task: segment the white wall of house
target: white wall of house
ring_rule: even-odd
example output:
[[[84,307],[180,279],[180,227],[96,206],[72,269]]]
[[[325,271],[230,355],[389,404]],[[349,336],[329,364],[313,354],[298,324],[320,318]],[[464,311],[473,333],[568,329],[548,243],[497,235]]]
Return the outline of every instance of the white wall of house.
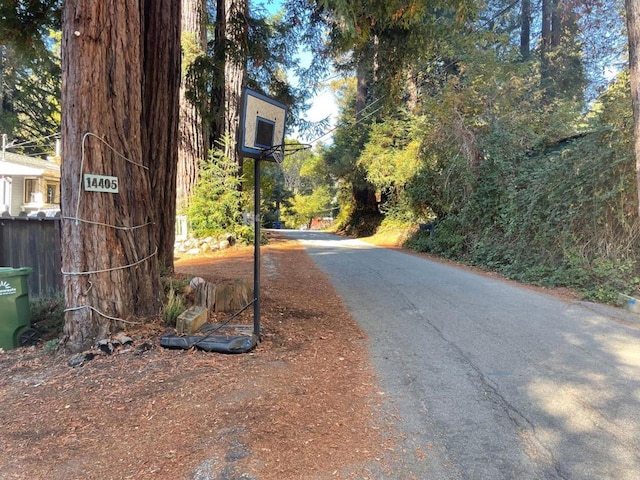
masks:
[[[60,165],[59,160],[49,160],[21,155],[9,152],[4,152],[4,160],[0,159],[0,210],[0,214],[8,210],[12,216],[19,216],[23,211],[27,214],[43,211],[50,213],[60,210]]]
[[[14,216],[18,216],[23,209],[22,207],[23,203],[24,191],[24,177],[12,177],[12,197],[10,213]]]
[[[12,203],[12,181],[10,177],[0,177],[0,213],[9,212],[10,214],[10,206]]]

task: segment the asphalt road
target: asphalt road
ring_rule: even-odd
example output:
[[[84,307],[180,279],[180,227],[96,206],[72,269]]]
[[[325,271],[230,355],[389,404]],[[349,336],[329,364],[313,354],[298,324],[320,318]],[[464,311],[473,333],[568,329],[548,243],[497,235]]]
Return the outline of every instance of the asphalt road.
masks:
[[[580,302],[571,302],[423,258],[353,240],[317,232],[283,231],[286,235],[299,239],[320,268],[326,272],[355,319],[368,334],[371,360],[387,400],[384,414],[397,419],[397,428],[407,433],[400,464],[393,466],[394,478],[443,479],[635,479],[640,479],[640,323],[633,323],[636,317],[623,311]]]

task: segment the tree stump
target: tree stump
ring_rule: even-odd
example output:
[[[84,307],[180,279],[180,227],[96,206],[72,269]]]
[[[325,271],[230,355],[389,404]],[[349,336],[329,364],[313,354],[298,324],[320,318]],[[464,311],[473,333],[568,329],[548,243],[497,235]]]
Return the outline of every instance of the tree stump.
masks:
[[[198,285],[195,292],[195,304],[205,307],[209,310],[216,312],[235,312],[241,309],[249,303],[252,297],[251,288],[248,281],[242,279],[238,279],[233,281],[217,284],[209,282],[205,282]]]

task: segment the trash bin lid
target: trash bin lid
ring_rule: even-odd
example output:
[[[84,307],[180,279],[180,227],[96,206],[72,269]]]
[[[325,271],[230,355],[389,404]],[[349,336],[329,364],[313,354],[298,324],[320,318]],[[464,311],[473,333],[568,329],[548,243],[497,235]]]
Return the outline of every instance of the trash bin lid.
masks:
[[[34,270],[30,267],[22,267],[18,268],[8,267],[0,267],[0,278],[7,277],[11,277],[30,274]]]

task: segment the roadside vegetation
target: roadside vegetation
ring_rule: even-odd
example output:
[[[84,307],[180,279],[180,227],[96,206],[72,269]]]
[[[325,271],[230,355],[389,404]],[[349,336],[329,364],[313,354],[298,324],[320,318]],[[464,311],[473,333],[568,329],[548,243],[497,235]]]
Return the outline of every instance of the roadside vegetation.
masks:
[[[594,300],[614,303],[618,292],[638,296],[640,281],[638,208],[633,135],[634,124],[629,74],[623,60],[624,24],[612,9],[601,10],[601,21],[594,21],[587,10],[577,6],[558,21],[565,23],[549,48],[540,37],[532,48],[514,33],[523,31],[522,19],[496,9],[501,2],[490,2],[476,14],[475,30],[439,38],[439,52],[420,51],[427,59],[395,74],[402,91],[378,93],[375,114],[367,107],[358,117],[358,87],[349,81],[339,86],[342,100],[342,123],[322,157],[336,180],[340,204],[339,229],[352,235],[370,235],[374,230],[394,228],[410,232],[404,246],[491,270],[516,280],[549,287],[567,286]],[[606,79],[600,75],[606,68],[617,73]],[[411,87],[417,87],[420,93],[415,104]],[[393,75],[382,68],[379,75]]]

